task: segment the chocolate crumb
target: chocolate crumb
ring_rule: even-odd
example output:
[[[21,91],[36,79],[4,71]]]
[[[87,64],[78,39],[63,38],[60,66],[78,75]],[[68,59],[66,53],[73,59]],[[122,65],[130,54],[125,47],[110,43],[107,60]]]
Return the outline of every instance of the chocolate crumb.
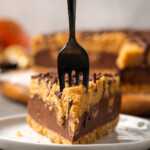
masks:
[[[40,84],[41,80],[41,78],[38,79],[38,84]]]
[[[96,73],[93,74],[93,80],[95,84],[96,82]]]
[[[57,78],[51,78],[50,80],[52,85],[57,82]]]
[[[94,91],[97,92],[97,86]]]
[[[111,95],[111,91],[110,88],[111,90],[112,81],[110,81],[112,80],[108,81],[108,85],[109,85],[108,89],[109,93],[109,97]]]
[[[86,127],[86,124],[89,119],[90,121],[89,117],[90,119],[90,115],[86,112],[85,111],[84,116],[83,125],[82,123],[83,127]]]
[[[112,77],[112,74],[104,73],[103,75],[106,77]]]
[[[105,91],[105,80],[103,83],[103,96],[101,97],[104,97]]]
[[[46,85],[48,86],[49,82],[48,78],[46,81]]]
[[[41,77],[42,74],[41,73],[37,74],[30,77],[34,79]]]
[[[44,78],[49,76],[49,73],[45,73],[41,75],[41,78]]]
[[[55,91],[54,94],[59,98],[57,99],[61,99],[62,93],[58,91]]]
[[[72,100],[68,100],[68,116],[70,114],[70,110],[73,104]]]
[[[91,120],[91,117],[89,115],[88,120]]]
[[[39,82],[40,85],[40,81],[44,79],[45,79],[46,84],[48,85],[50,81],[51,83],[50,89],[51,87],[52,89],[53,84],[57,83],[58,79],[58,75],[57,72],[50,72],[42,74],[41,73],[37,75],[32,76],[32,78],[38,78]],[[98,80],[103,76],[109,77],[112,78],[119,75],[114,74],[116,75],[113,75],[105,73],[106,74],[98,73],[92,73],[94,74],[90,74],[89,77],[89,81],[93,81],[95,84],[97,80]],[[76,74],[73,73],[72,76],[72,84],[76,84]],[[83,74],[80,73],[79,76],[80,84],[83,84]],[[68,77],[65,77],[65,81],[68,82],[69,82]]]
[[[85,114],[83,122],[83,127],[87,126],[86,125],[86,118],[87,116]]]

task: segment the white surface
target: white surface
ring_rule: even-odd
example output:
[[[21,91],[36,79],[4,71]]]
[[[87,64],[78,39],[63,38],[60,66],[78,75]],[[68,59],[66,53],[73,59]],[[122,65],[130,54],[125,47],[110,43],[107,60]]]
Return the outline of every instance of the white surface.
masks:
[[[109,28],[116,28],[131,27],[146,28],[150,28],[150,21],[149,17],[150,11],[149,7],[150,5],[150,0],[77,0],[77,29],[81,30],[82,29],[86,29]],[[42,32],[53,32],[57,31],[68,30],[67,2],[67,0],[0,0],[0,18],[12,18],[16,20],[22,24],[32,36]]]
[[[50,143],[48,139],[38,134],[30,128],[28,126],[26,122],[26,115],[19,115],[21,116],[17,116],[2,118],[0,120],[0,148],[11,150],[21,149],[22,150],[54,150],[58,149],[65,150],[71,149],[72,150],[82,150],[84,149],[89,150],[93,149],[94,150],[109,150],[107,149],[116,150],[134,150],[146,149],[150,148],[150,122],[144,119],[123,115],[120,116],[120,121],[115,131],[110,134],[105,136],[100,140],[98,140],[95,144],[83,145],[68,145],[54,144]],[[23,136],[24,137],[19,137],[18,138],[17,133],[19,130]],[[37,141],[41,141],[38,144]]]
[[[0,83],[1,81],[10,83],[15,84],[23,85],[25,86],[29,86],[30,82],[31,76],[35,74],[33,71],[29,70],[25,70],[21,71],[14,71],[1,74],[0,75]]]

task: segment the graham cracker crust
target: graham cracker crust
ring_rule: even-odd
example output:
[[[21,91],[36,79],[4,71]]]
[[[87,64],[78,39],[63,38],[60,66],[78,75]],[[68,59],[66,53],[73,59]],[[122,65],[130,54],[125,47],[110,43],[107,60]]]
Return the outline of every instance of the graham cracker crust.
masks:
[[[119,116],[117,117],[112,121],[104,125],[99,127],[91,132],[87,133],[86,135],[82,136],[77,140],[73,142],[71,142],[66,139],[60,135],[44,126],[43,126],[38,123],[33,119],[32,118],[29,114],[27,117],[27,121],[30,127],[42,135],[45,135],[52,143],[63,144],[88,144],[96,142],[96,140],[100,138],[104,135],[108,134],[114,130],[117,125],[117,124],[119,120]]]

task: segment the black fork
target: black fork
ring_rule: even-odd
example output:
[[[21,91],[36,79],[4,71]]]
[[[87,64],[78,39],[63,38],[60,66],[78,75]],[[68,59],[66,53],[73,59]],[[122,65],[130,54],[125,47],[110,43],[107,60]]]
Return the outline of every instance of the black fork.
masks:
[[[60,86],[60,91],[62,92],[65,86],[65,74],[67,73],[69,77],[69,85],[72,86],[72,71],[75,71],[76,73],[76,85],[79,85],[79,74],[82,73],[83,75],[83,84],[86,88],[88,91],[89,73],[89,60],[87,52],[77,43],[75,36],[75,24],[76,4],[76,0],[67,0],[68,4],[69,23],[69,40],[67,44],[60,52],[57,59],[58,71],[59,80]]]

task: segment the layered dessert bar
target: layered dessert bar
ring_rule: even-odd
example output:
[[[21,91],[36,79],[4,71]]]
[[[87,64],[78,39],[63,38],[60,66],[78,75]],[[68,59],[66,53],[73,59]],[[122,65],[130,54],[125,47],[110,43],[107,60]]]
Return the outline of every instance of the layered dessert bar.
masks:
[[[137,32],[137,33],[131,36],[130,39],[125,42],[119,52],[119,53],[116,63],[117,61],[118,70],[120,74],[121,81],[123,92],[124,93],[150,93],[150,33],[148,32],[143,33],[139,32]]]
[[[89,56],[90,62],[90,67],[92,72],[101,72],[114,73],[119,72],[121,78],[121,82],[123,93],[150,93],[150,74],[149,76],[150,70],[150,54],[149,50],[150,40],[150,31],[128,30],[119,30],[113,31],[96,31],[78,32],[76,35],[77,39],[82,46],[87,50]],[[58,53],[60,50],[66,43],[68,39],[68,33],[64,32],[62,33],[58,33],[46,35],[40,35],[34,38],[32,42],[32,47],[34,58],[34,67],[37,71],[44,72],[48,70],[56,70],[57,61],[56,63]]]
[[[89,88],[87,92],[86,89],[82,84],[84,76],[80,75],[80,83],[77,87],[76,82],[75,75],[73,75],[72,81],[73,85],[69,87],[67,75],[65,78],[66,85],[62,93],[59,91],[60,87],[59,86],[58,76],[56,72],[48,72],[50,73],[39,74],[32,77],[30,87],[30,97],[28,103],[28,115],[27,119],[29,126],[39,133],[46,136],[50,141],[54,143],[65,144],[78,144],[93,143],[104,135],[109,133],[114,130],[118,122],[120,110],[121,98],[120,85],[119,76],[116,75],[96,73],[90,75],[89,80]]]
[[[111,31],[103,31],[93,32],[87,31],[85,32],[77,32],[76,35],[77,41],[87,50],[90,61],[90,67],[93,72],[106,72],[110,73],[114,72],[115,69],[116,71],[116,65],[115,61],[118,55],[118,52],[121,47],[123,43],[127,38],[127,36],[124,32],[116,31],[117,32]],[[58,54],[62,47],[67,43],[68,39],[68,33],[66,32],[61,32],[63,33],[58,33],[46,35],[39,35],[32,40],[31,46],[33,51],[34,59],[34,68],[41,71],[46,71],[49,69],[53,70],[55,69],[56,71],[57,62],[56,62]]]

